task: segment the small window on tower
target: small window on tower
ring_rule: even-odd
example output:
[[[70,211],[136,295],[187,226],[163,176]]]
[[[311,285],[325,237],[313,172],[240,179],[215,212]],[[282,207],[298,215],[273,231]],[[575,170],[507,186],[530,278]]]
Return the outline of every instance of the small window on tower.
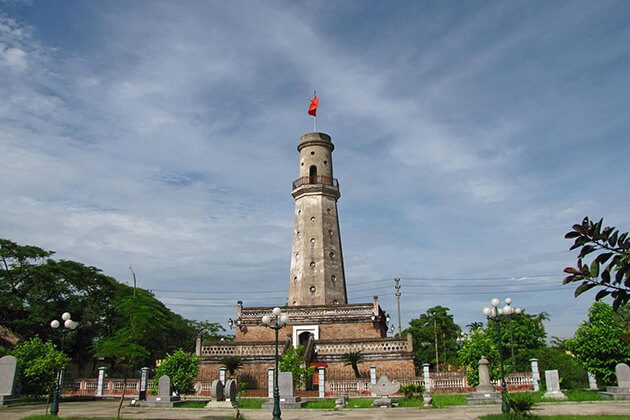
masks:
[[[332,212],[330,208],[328,208],[327,211],[328,214],[332,214],[330,213]]]
[[[315,152],[313,151],[310,152],[311,155],[315,155]]]
[[[293,282],[297,282],[298,278],[296,275],[293,280],[295,281]]]
[[[313,222],[315,222],[316,218],[315,220],[315,217],[311,217],[310,221]]]
[[[331,277],[331,281],[334,282],[336,281],[336,275],[332,275]]]
[[[317,292],[316,291],[316,287],[314,285],[310,287],[310,291],[313,293]]]
[[[316,267],[315,266],[315,262],[313,261],[311,261],[310,266],[312,268]]]
[[[336,300],[333,300],[333,304],[336,305],[338,305],[338,300],[334,299]]]
[[[315,238],[311,238],[310,241],[311,245],[312,245],[314,246],[316,242]]]
[[[333,235],[333,231],[331,230],[328,231],[328,232],[331,237]]]
[[[330,258],[334,258],[335,255],[334,252],[331,251],[329,254]]]
[[[327,165],[327,161],[325,159],[324,161],[324,165]]]

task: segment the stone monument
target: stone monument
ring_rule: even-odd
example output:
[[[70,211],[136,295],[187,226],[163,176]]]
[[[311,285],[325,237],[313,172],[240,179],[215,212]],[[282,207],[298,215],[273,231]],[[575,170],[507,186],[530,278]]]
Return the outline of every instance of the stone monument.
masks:
[[[546,391],[543,398],[560,399],[565,399],[567,398],[560,389],[560,386],[558,370],[545,370],[545,377]]]
[[[291,372],[278,372],[278,384],[280,399],[280,404],[281,410],[286,408],[287,409],[300,408],[304,402],[302,402],[300,396],[293,396],[293,380]],[[269,398],[268,401],[263,404],[263,409],[273,409],[273,398]]]
[[[501,393],[495,391],[495,387],[490,383],[489,362],[484,356],[479,361],[479,384],[476,388],[474,393],[465,399],[471,404],[497,403],[501,403]]]
[[[617,399],[615,400],[621,399],[625,400],[630,398],[630,368],[627,364],[623,363],[616,364],[615,370],[617,382],[618,385],[615,387],[607,387],[607,392],[601,392],[602,395],[608,398]]]
[[[392,383],[385,374],[380,377],[375,385],[370,385],[371,391],[380,398],[375,399],[373,403],[374,406],[383,408],[392,406],[391,396],[400,390],[400,383]]]
[[[206,408],[234,408],[236,401],[236,391],[232,390],[234,395],[228,397],[228,400],[226,400],[226,390],[228,395],[229,395],[232,388],[236,388],[235,380],[232,379],[227,381],[225,387],[220,379],[216,379],[212,382],[211,387],[212,399],[207,403]],[[234,381],[233,384],[229,381]]]
[[[5,398],[14,396],[15,388],[15,381],[17,365],[17,360],[14,356],[8,355],[0,358],[0,407],[3,403]]]
[[[158,383],[158,395],[148,397],[147,401],[140,404],[144,406],[166,408],[170,408],[180,401],[180,396],[173,396],[171,393],[171,383],[169,375],[164,375],[159,378]]]

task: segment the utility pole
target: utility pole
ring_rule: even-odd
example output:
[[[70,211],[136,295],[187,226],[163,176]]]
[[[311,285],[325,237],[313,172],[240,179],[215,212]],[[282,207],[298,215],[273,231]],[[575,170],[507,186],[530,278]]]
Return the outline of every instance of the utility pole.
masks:
[[[395,287],[395,295],[397,299],[397,305],[398,327],[398,334],[400,337],[401,333],[401,321],[400,300],[401,295],[400,288],[401,290],[400,282],[400,278],[394,278],[395,284],[394,289]]]
[[[435,343],[436,363],[436,373],[439,373],[439,359],[438,346],[437,333],[437,329],[435,315],[434,316],[433,322],[434,324],[434,335]]]

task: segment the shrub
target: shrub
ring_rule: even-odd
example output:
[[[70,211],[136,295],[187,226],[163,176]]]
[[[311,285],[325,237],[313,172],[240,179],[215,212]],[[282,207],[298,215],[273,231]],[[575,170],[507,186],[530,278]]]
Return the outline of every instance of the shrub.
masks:
[[[155,378],[159,379],[162,375],[168,375],[171,381],[171,390],[178,395],[194,391],[193,382],[198,373],[199,365],[199,357],[179,349],[172,354],[168,354],[155,373]],[[157,393],[158,380],[154,380],[151,389],[152,394]]]
[[[559,374],[562,389],[580,389],[588,386],[588,378],[586,369],[580,362],[570,355],[556,348],[543,348],[532,353],[538,360],[539,370],[544,381],[544,370],[550,370],[557,369]]]
[[[412,398],[416,395],[421,395],[424,391],[424,387],[419,384],[415,384],[411,383],[413,384],[404,385],[400,387],[400,391],[404,394],[405,398],[408,399]]]
[[[531,411],[534,405],[534,395],[531,393],[516,393],[508,395],[508,403],[509,404],[511,417],[518,419],[531,416]]]

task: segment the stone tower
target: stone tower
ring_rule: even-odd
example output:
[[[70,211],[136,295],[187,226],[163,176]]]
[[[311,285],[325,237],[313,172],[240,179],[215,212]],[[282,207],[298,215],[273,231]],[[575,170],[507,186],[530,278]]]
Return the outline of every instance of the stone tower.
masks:
[[[338,181],[333,177],[332,153],[334,146],[328,134],[313,132],[303,135],[297,148],[300,157],[299,178],[293,182],[292,196],[295,200],[295,212],[288,302],[289,306],[343,305],[348,303],[338,216],[337,211],[337,201],[340,196]]]

